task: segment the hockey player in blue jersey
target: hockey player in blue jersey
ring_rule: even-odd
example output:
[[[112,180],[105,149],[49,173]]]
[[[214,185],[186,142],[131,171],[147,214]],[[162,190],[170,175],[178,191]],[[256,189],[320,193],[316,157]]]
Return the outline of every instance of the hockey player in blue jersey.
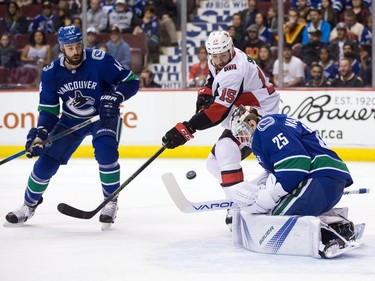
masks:
[[[96,160],[99,165],[100,178],[104,199],[119,187],[120,181],[120,166],[118,162],[118,145],[120,134],[121,122],[119,106],[124,101],[136,94],[139,88],[139,79],[132,71],[126,68],[108,54],[100,50],[84,49],[81,32],[72,25],[60,28],[58,35],[58,40],[63,56],[44,68],[41,77],[39,104],[39,116],[37,126],[28,132],[26,145],[27,157],[39,156],[29,177],[24,195],[24,204],[18,209],[6,215],[6,219],[9,223],[16,224],[25,222],[33,216],[36,208],[42,201],[42,196],[50,181],[61,165],[67,164],[71,156],[86,136],[91,135]],[[39,143],[96,115],[100,115],[100,121],[96,122],[45,146]],[[98,220],[108,227],[113,223],[118,209],[117,197],[103,208]],[[62,109],[60,113],[60,104]]]
[[[353,181],[347,166],[334,151],[328,148],[317,132],[310,129],[300,121],[291,118],[284,114],[272,114],[261,116],[257,108],[248,106],[239,106],[233,113],[231,117],[231,131],[240,143],[251,148],[259,164],[264,168],[265,172],[254,180],[242,182],[228,188],[232,199],[240,208],[241,213],[250,215],[259,214],[294,216],[312,216],[319,217],[321,221],[321,241],[323,245],[319,250],[319,254],[324,257],[331,257],[360,246],[353,241],[362,236],[364,225],[359,228],[346,218],[344,208],[333,208],[340,200],[346,187],[352,185]],[[247,220],[245,230],[258,227]]]
[[[240,106],[232,115],[231,124],[231,129],[236,138],[243,144],[251,147],[254,154],[259,163],[266,171],[263,183],[265,187],[258,190],[247,198],[251,201],[238,204],[246,207],[246,210],[251,213],[270,213],[276,215],[308,215],[317,216],[332,209],[341,198],[344,189],[353,183],[351,176],[347,167],[334,151],[328,148],[318,134],[299,121],[282,114],[272,114],[261,117],[256,108]],[[234,186],[233,190],[239,187]]]

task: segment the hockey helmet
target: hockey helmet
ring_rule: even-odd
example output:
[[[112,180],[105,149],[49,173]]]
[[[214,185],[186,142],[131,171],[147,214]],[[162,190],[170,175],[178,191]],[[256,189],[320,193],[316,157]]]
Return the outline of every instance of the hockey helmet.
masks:
[[[82,32],[77,28],[73,25],[68,25],[70,26],[61,27],[58,31],[58,40],[59,44],[63,46],[63,45],[76,43],[82,41]]]
[[[234,47],[232,39],[228,32],[224,31],[215,31],[211,32],[206,42],[206,49],[209,55],[218,54],[220,54],[229,51],[231,58],[233,57]]]
[[[249,124],[250,120],[254,120],[257,124],[262,116],[258,113],[259,109],[257,107],[240,105],[239,107],[235,109],[231,117],[230,125],[233,136],[239,141],[246,146],[251,147],[254,132]]]

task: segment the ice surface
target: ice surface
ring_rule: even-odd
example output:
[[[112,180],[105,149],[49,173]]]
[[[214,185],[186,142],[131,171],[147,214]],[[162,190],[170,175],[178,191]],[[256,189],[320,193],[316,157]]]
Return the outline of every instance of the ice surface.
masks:
[[[222,199],[224,194],[212,176],[206,171],[205,160],[175,159],[157,159],[120,193],[118,217],[111,230],[106,232],[101,231],[98,215],[89,220],[81,220],[61,215],[56,208],[59,203],[64,202],[80,209],[90,211],[96,208],[102,199],[96,162],[92,159],[84,160],[72,159],[67,166],[63,166],[52,180],[44,196],[45,202],[38,207],[35,216],[22,227],[0,227],[0,281],[51,281],[55,280],[84,281],[146,280],[150,281],[225,280],[318,280],[375,280],[375,190],[369,194],[344,196],[338,206],[349,206],[349,218],[356,223],[366,222],[366,229],[362,239],[364,246],[335,259],[327,260],[305,257],[258,254],[232,246],[231,234],[224,223],[225,211],[217,211],[194,214],[182,214],[173,203],[162,183],[161,175],[166,172],[173,172],[189,200],[198,201]],[[35,161],[18,159],[0,166],[0,215],[4,223],[6,213],[19,207],[23,200],[24,185]],[[355,182],[351,189],[363,187],[371,188],[375,180],[375,163],[348,162]],[[125,180],[144,163],[147,159],[120,159],[122,171],[121,180]],[[248,160],[242,163],[248,179],[261,171],[256,161]],[[198,176],[193,180],[186,180],[185,173],[190,170],[195,170]]]

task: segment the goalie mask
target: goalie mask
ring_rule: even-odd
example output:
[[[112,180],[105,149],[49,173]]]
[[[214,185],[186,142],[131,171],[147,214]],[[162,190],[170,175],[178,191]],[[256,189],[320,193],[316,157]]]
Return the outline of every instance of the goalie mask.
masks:
[[[258,112],[258,108],[250,106],[245,106],[241,105],[233,112],[230,123],[232,133],[237,140],[242,144],[247,145],[245,146],[251,147],[254,132],[250,125],[250,120],[254,120],[257,124],[262,116]]]

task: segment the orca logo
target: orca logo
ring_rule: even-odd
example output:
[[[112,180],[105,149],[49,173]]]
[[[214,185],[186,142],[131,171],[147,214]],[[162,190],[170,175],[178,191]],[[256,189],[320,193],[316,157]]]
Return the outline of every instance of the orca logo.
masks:
[[[74,98],[70,97],[68,101],[66,102],[66,106],[68,107],[71,112],[81,116],[89,116],[93,114],[96,110],[93,106],[95,99],[91,97],[87,96],[84,96],[80,90],[75,90],[75,94]]]

